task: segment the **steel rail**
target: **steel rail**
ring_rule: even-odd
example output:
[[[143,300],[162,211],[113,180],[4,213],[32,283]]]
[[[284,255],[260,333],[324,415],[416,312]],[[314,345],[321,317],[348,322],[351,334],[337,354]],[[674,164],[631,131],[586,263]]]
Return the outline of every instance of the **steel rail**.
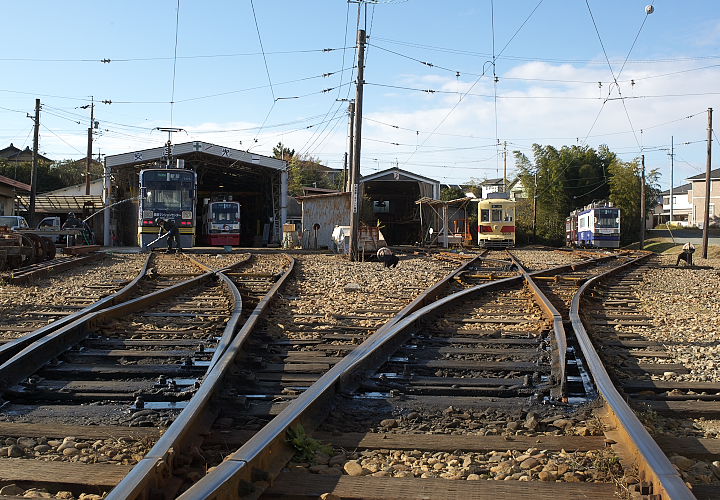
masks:
[[[403,342],[401,333],[427,314],[449,306],[461,299],[473,294],[522,283],[525,278],[521,275],[481,284],[449,295],[419,309],[402,319],[382,327],[330,369],[286,407],[270,422],[210,473],[202,478],[178,498],[185,500],[251,498],[257,498],[252,482],[259,480],[266,481],[280,472],[278,456],[282,458],[283,465],[292,455],[285,438],[286,433],[291,427],[300,424],[309,432],[313,431],[319,422],[327,413],[330,400],[339,392],[351,392],[362,380],[364,371],[378,368]],[[614,257],[610,256],[533,272],[531,276],[540,276],[583,268]],[[456,270],[449,277],[456,275]]]
[[[528,272],[527,268],[509,251],[507,252],[511,258],[521,271],[524,278],[529,287],[532,292],[536,302],[548,318],[552,320],[553,324],[554,340],[554,347],[551,352],[551,382],[553,386],[550,393],[553,398],[558,400],[567,401],[566,361],[567,353],[567,338],[562,315],[540,289]]]
[[[242,312],[243,306],[242,297],[237,287],[232,280],[225,275],[225,272],[231,271],[237,267],[248,262],[252,258],[249,254],[245,259],[231,266],[220,269],[215,269],[208,266],[185,254],[183,254],[196,265],[208,272],[216,272],[226,290],[231,294],[233,309],[222,335],[216,347],[210,362],[207,373],[213,368],[230,344],[237,328]]]
[[[603,398],[621,440],[625,447],[632,452],[642,479],[653,483],[653,499],[658,494],[660,498],[676,500],[694,499],[695,497],[682,479],[678,472],[616,389],[591,341],[580,316],[580,303],[586,290],[603,279],[640,262],[652,254],[648,253],[589,280],[581,286],[573,298],[570,313],[571,322],[576,337],[599,392]]]
[[[211,280],[215,277],[216,272],[210,271],[201,275],[139,297],[88,313],[48,333],[21,349],[0,365],[0,391],[5,390],[29,376],[55,357],[65,351],[69,345],[73,345],[87,337],[93,326],[106,320],[118,318],[147,307],[160,301],[173,296],[193,287]],[[245,262],[235,264],[240,265]]]
[[[70,268],[95,261],[103,257],[103,254],[94,253],[80,258],[61,260],[57,262],[50,261],[46,261],[22,268],[12,270],[5,280],[10,283],[23,283],[41,276],[46,276]]]
[[[136,277],[132,281],[116,292],[101,299],[86,307],[66,316],[23,336],[6,343],[0,347],[0,365],[4,363],[31,344],[45,336],[67,325],[88,314],[118,303],[122,301],[135,290],[141,279],[147,275],[149,264],[152,256],[149,253],[142,268]]]
[[[372,370],[381,364],[388,355],[395,351],[404,340],[400,334],[426,315],[453,304],[471,295],[522,283],[522,275],[481,284],[452,294],[421,308],[387,328],[377,331],[326,372],[320,378],[280,412],[271,422],[260,430],[209,474],[202,478],[178,498],[185,500],[192,499],[228,499],[242,497],[255,498],[252,483],[258,479],[266,480],[278,473],[277,455],[289,459],[292,453],[287,444],[285,434],[288,429],[299,424],[309,432],[315,430],[319,420],[317,416],[325,412],[326,403],[338,392],[352,390],[359,382],[365,370]]]
[[[107,495],[106,500],[124,500],[163,497],[164,487],[172,476],[175,458],[197,443],[202,433],[212,425],[211,413],[215,413],[218,408],[211,408],[212,399],[221,386],[223,379],[235,365],[235,357],[240,352],[258,321],[294,270],[295,259],[285,255],[288,260],[288,266],[273,286],[259,302],[230,344],[222,357],[207,373],[200,387],[188,404],[144,458],[134,466],[130,473]],[[205,428],[199,431],[198,426]]]

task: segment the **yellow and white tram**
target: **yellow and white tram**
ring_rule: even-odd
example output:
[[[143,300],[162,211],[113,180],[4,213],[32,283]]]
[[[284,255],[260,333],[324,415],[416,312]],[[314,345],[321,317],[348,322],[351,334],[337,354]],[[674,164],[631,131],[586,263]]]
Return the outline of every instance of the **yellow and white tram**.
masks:
[[[478,202],[478,246],[488,248],[505,248],[515,246],[515,241],[516,228],[515,221],[515,210],[516,202],[506,198],[507,193],[491,193],[488,198],[483,199]]]

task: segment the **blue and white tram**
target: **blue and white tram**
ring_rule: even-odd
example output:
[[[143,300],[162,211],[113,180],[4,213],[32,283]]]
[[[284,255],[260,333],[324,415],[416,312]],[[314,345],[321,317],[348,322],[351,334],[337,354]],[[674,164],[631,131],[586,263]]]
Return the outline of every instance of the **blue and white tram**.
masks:
[[[138,217],[138,243],[142,248],[158,238],[160,230],[159,219],[174,220],[179,230],[180,245],[184,248],[193,247],[195,243],[195,234],[196,186],[197,180],[195,171],[179,168],[155,168],[141,170],[139,176],[140,196]],[[164,238],[152,246],[157,247],[166,247],[168,242]]]
[[[605,202],[597,202],[580,209],[573,211],[566,220],[566,241],[568,246],[604,248],[620,248],[620,209]]]

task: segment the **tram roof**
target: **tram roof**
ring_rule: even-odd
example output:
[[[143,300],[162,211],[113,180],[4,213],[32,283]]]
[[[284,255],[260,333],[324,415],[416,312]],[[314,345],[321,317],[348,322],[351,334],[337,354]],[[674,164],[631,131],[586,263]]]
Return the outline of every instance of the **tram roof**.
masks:
[[[284,170],[287,162],[279,159],[201,141],[194,141],[172,145],[172,156],[176,159],[190,158],[200,155],[213,157],[226,160],[237,170],[248,170],[257,166],[277,170]],[[154,163],[165,159],[165,145],[159,147],[114,155],[106,155],[106,163],[108,167],[128,167],[144,165],[150,166]]]

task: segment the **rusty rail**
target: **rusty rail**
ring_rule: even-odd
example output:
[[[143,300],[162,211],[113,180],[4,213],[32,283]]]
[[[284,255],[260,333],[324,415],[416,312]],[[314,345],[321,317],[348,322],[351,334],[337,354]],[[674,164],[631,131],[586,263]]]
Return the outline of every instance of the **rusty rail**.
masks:
[[[65,317],[57,320],[28,334],[8,342],[0,347],[0,365],[2,364],[34,342],[55,331],[71,323],[88,314],[118,303],[123,301],[126,297],[136,289],[140,280],[146,276],[151,258],[149,253],[144,264],[137,276],[129,283],[120,290],[97,301],[92,304]]]
[[[201,433],[197,427],[209,428],[213,420],[207,416],[214,411],[209,408],[213,396],[220,388],[222,380],[233,366],[235,358],[242,348],[257,322],[294,270],[295,259],[286,256],[288,260],[288,266],[283,274],[257,305],[225,351],[223,356],[212,366],[196,394],[192,397],[187,406],[148,453],[110,493],[106,499],[126,500],[146,498],[150,489],[160,492],[171,476],[174,466],[174,459],[195,444]]]
[[[585,329],[580,316],[580,302],[586,290],[600,280],[639,262],[652,254],[648,253],[601,275],[594,277],[582,285],[572,300],[570,317],[576,337],[599,392],[604,400],[605,405],[618,433],[623,445],[632,452],[642,479],[653,483],[653,498],[659,498],[677,500],[689,500],[695,498],[677,471],[617,390],[611,380]]]
[[[259,480],[264,482],[278,474],[280,469],[293,453],[288,447],[285,436],[287,431],[300,423],[310,434],[329,411],[329,403],[337,392],[351,392],[363,378],[363,373],[377,368],[403,343],[404,337],[400,334],[427,314],[449,306],[471,295],[522,283],[525,276],[519,275],[475,286],[452,294],[420,308],[420,300],[427,300],[428,296],[416,298],[417,304],[411,304],[405,309],[414,311],[403,318],[392,321],[379,329],[364,342],[353,350],[285,408],[267,425],[260,430],[233,454],[178,498],[185,499],[232,499],[240,497],[255,498],[262,492],[256,490],[253,483]],[[531,273],[531,276],[574,270],[594,264],[603,258]],[[459,271],[454,271],[446,279],[455,275]]]
[[[216,274],[214,270],[160,290],[123,302],[116,295],[105,298],[114,298],[115,305],[111,299],[101,305],[110,306],[99,310],[95,309],[81,316],[77,316],[68,322],[63,322],[63,325],[50,331],[44,331],[42,335],[35,335],[39,330],[28,336],[22,337],[14,349],[7,352],[11,356],[0,365],[0,390],[4,390],[28,377],[50,360],[66,350],[68,346],[83,340],[95,324],[129,314],[203,283],[212,280]],[[141,279],[139,275],[133,282],[121,290],[124,297],[133,290],[129,287]],[[147,260],[143,272],[147,272]],[[230,267],[242,265],[243,261]]]

